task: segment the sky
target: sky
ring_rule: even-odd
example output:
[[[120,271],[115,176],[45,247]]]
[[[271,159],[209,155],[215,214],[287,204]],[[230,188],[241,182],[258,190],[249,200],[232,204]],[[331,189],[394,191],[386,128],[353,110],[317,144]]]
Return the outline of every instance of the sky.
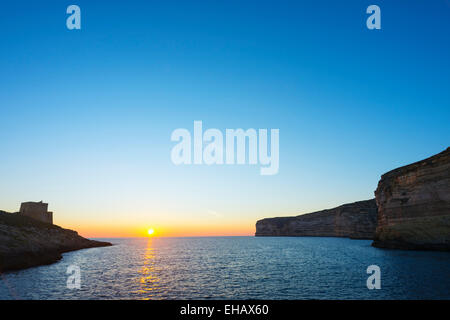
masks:
[[[157,236],[254,235],[256,220],[268,217],[296,215],[372,198],[381,174],[397,167],[426,158],[447,148],[450,140],[450,0],[346,1],[89,1],[18,1],[1,4],[0,17],[0,210],[17,212],[21,202],[43,200],[54,213],[54,223],[74,230],[87,237],[129,237],[145,235],[147,228],[154,228]],[[204,129],[279,129],[279,173],[266,177],[259,174],[260,165],[174,165],[171,160],[171,151],[176,143],[169,139],[176,128],[192,129],[195,120],[202,120]],[[66,9],[71,3],[81,7],[81,30],[68,30]],[[368,30],[366,8],[373,3],[381,8],[381,30]]]

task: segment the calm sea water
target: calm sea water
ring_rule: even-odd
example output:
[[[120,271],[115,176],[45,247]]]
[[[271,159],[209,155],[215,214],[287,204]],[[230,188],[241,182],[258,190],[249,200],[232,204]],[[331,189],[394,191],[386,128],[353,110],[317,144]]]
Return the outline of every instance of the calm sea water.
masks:
[[[206,238],[105,239],[115,244],[111,247],[88,249],[64,254],[63,259],[55,264],[0,275],[0,298],[5,299],[450,299],[450,253],[440,252],[421,252],[381,250],[370,246],[371,241],[336,238],[246,237],[210,237]],[[381,290],[368,290],[366,284],[368,275],[366,271],[367,267],[375,264],[381,268]],[[81,271],[81,289],[68,289],[66,284],[68,276],[66,272],[69,265],[78,265]]]

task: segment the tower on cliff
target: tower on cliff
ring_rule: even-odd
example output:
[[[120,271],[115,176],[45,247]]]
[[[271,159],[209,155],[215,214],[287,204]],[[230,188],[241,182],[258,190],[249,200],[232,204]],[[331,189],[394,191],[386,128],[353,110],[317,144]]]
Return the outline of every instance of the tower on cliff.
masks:
[[[41,201],[39,202],[25,202],[21,204],[20,210],[20,214],[24,215],[43,222],[53,224],[53,214],[52,212],[48,212],[48,204]]]

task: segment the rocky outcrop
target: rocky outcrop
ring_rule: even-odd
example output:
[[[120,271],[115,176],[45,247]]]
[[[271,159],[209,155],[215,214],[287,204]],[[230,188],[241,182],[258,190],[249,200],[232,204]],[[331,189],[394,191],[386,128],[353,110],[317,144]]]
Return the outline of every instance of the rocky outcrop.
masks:
[[[378,225],[373,246],[385,248],[412,249],[437,250],[450,250],[450,147],[444,151],[430,158],[390,171],[382,176],[375,193],[378,210]]]
[[[268,218],[257,221],[256,226],[256,236],[311,236],[334,237],[345,237],[361,239],[373,239],[376,226],[377,210],[375,199],[362,201],[349,204],[345,204],[336,208],[301,215],[293,217],[288,217]]]
[[[112,243],[90,240],[79,236],[77,232],[39,221],[33,219],[16,213],[8,213],[0,210],[0,272],[21,269],[55,262],[62,258],[61,253],[87,248],[106,246],[110,246]]]

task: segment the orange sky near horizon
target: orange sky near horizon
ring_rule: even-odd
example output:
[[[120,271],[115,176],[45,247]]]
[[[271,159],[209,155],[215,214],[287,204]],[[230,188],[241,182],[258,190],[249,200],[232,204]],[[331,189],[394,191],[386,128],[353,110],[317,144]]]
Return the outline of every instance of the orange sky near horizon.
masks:
[[[90,238],[148,237],[147,229],[154,229],[154,237],[191,237],[214,236],[253,236],[256,230],[255,225],[257,220],[276,215],[268,212],[253,212],[249,210],[244,212],[239,211],[235,212],[222,211],[218,212],[210,210],[198,211],[176,211],[152,210],[132,211],[107,209],[91,210],[72,208],[68,209],[55,205],[51,208],[54,213],[54,224],[69,229],[77,231],[80,235]]]
[[[264,212],[248,210],[224,211],[219,212],[211,210],[186,211],[142,210],[133,210],[127,211],[120,208],[106,207],[91,208],[80,206],[73,206],[69,208],[49,201],[49,211],[53,211],[53,223],[58,226],[76,231],[80,235],[87,238],[121,238],[148,237],[148,229],[154,229],[154,237],[196,237],[219,236],[254,236],[256,220],[277,215],[268,211]],[[18,201],[11,201],[9,205],[4,206],[7,212],[18,212]]]
[[[154,229],[153,237],[194,237],[217,236],[253,236],[255,232],[255,225],[226,225],[222,224],[206,225],[200,225],[196,226],[190,225],[174,225],[170,226],[164,225],[157,225],[149,223],[145,225],[126,225],[122,226],[114,225],[103,225],[75,224],[70,223],[66,224],[57,224],[64,228],[75,230],[82,236],[88,238],[105,238],[140,237],[148,237],[147,229]]]
[[[334,207],[339,203],[322,204],[316,208],[312,207],[306,210],[289,210],[289,204],[283,204],[287,207],[276,210],[265,208],[258,210],[240,205],[236,208],[231,206],[220,211],[210,210],[206,206],[193,209],[189,208],[182,210],[164,210],[160,208],[142,207],[132,203],[135,207],[126,203],[120,202],[116,203],[100,202],[91,204],[85,203],[77,203],[70,207],[52,200],[49,204],[49,211],[53,211],[53,223],[58,226],[76,231],[82,236],[88,238],[121,238],[148,237],[148,229],[154,229],[154,237],[196,237],[219,236],[254,236],[256,229],[255,225],[257,221],[264,218],[282,216],[295,216],[299,214],[316,211],[320,209]],[[17,212],[20,201],[12,199],[3,207],[8,212]]]

